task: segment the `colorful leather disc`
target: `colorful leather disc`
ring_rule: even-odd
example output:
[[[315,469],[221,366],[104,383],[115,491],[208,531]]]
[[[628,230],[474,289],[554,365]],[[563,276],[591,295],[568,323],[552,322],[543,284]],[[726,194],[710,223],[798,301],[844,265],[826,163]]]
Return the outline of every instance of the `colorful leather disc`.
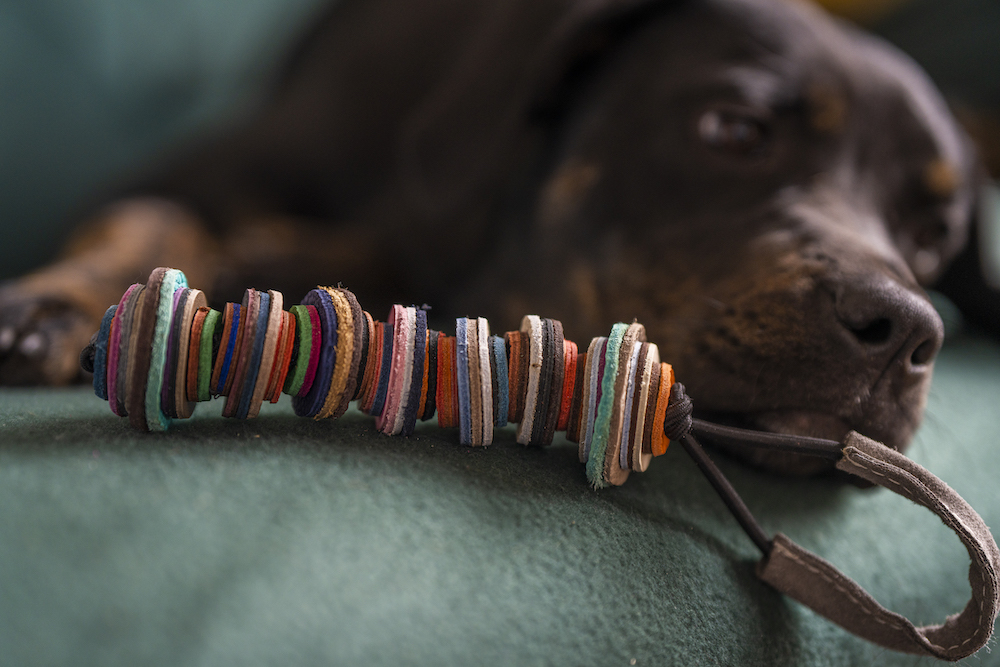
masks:
[[[470,427],[471,445],[476,446],[483,446],[483,413],[478,335],[478,320],[474,318],[468,318],[466,330],[467,342],[468,363],[467,368],[469,385],[470,409]]]
[[[495,371],[494,392],[495,399],[494,422],[495,427],[501,428],[507,425],[509,406],[509,382],[508,367],[504,339],[497,336],[491,336],[490,340],[494,361],[493,367]]]
[[[638,401],[636,396],[637,380],[641,382],[641,366],[645,360],[643,347],[644,343],[634,342],[632,348],[632,352],[628,364],[628,377],[626,381],[624,409],[619,449],[619,458],[618,463],[619,467],[631,469],[630,462],[629,446],[633,432],[634,416]]]
[[[283,296],[281,292],[270,290],[266,293],[268,297],[268,307],[266,321],[262,315],[261,320],[265,323],[263,334],[263,348],[247,412],[247,417],[254,418],[259,414],[260,409],[270,385],[272,370],[275,364],[279,334],[283,323]]]
[[[370,316],[367,312],[362,310],[360,319],[361,335],[360,344],[361,342],[359,362],[355,386],[355,391],[352,400],[359,400],[361,397],[365,388],[366,374],[366,370],[370,357],[369,355],[373,322]]]
[[[549,392],[540,444],[544,446],[551,445],[559,420],[565,371],[565,341],[561,322],[557,320],[548,320],[551,324],[551,333],[552,339],[551,346],[552,366]]]
[[[576,377],[574,383],[572,405],[570,409],[566,435],[570,441],[579,443],[581,440],[580,429],[581,431],[581,416],[583,412],[582,407],[584,405],[583,396],[585,385],[587,385],[587,364],[589,356],[585,351],[582,355],[578,354],[576,364]]]
[[[361,408],[364,413],[371,414],[381,376],[381,368],[383,353],[383,343],[385,335],[384,328],[384,322],[375,322],[372,332],[372,338],[370,346],[368,369],[365,373],[371,376],[365,380],[366,387],[364,391],[361,403]]]
[[[187,395],[188,401],[210,401],[210,379],[215,328],[221,313],[205,306],[196,311],[192,327],[189,355],[189,369]]]
[[[423,357],[424,362],[420,390],[420,394],[418,398],[418,407],[416,417],[418,419],[423,415],[426,408],[426,402],[428,394],[428,389],[430,370],[429,364],[430,352],[429,339],[430,331],[426,330],[424,337],[423,346],[424,350]],[[416,341],[415,345],[420,346],[420,341]]]
[[[375,324],[373,319],[367,311],[362,311],[364,319],[363,355],[359,368],[359,380],[355,397],[362,405],[371,385],[371,373],[373,358],[373,352],[376,348],[375,333]]]
[[[217,359],[221,356],[220,352],[223,348],[224,341],[222,336],[223,322],[222,312],[210,310],[203,325],[201,345],[200,351],[198,388],[199,396],[199,401],[209,401],[212,396],[212,374]],[[207,370],[203,364],[208,364]]]
[[[397,421],[403,401],[403,387],[409,385],[406,381],[408,377],[407,359],[412,360],[412,350],[410,342],[415,324],[415,315],[409,312],[409,309],[400,305],[393,305],[387,324],[392,327],[393,336],[385,404],[381,414],[376,415],[376,427],[382,432],[390,435],[396,433]],[[400,430],[403,425],[400,418],[397,423]]]
[[[296,319],[291,313],[287,311],[283,313],[282,346],[283,348],[279,362],[278,374],[273,387],[272,393],[269,399],[272,404],[278,403],[288,374],[293,356],[293,352],[295,344],[295,337],[297,325]]]
[[[200,340],[195,340],[195,345],[191,345],[191,333],[195,317],[200,308],[207,308],[207,299],[202,291],[189,288],[183,311],[179,314],[180,326],[178,332],[178,347],[174,388],[174,412],[177,418],[187,419],[192,416],[196,405],[194,401],[189,400],[187,393],[188,385],[188,372],[191,368],[190,359],[195,359],[199,356]]]
[[[303,396],[312,390],[319,367],[325,334],[319,309],[309,304],[306,309],[306,314],[309,318],[311,335],[311,344],[307,358],[306,372],[298,396]]]
[[[407,389],[408,397],[403,415],[401,434],[407,436],[412,434],[421,407],[420,398],[422,392],[425,388],[424,382],[427,345],[427,335],[426,310],[414,310],[415,323],[413,341],[410,384]]]
[[[243,370],[239,392],[239,397],[235,416],[240,419],[248,418],[261,368],[264,358],[263,353],[266,345],[271,295],[266,292],[258,292],[258,305],[256,322],[252,331],[247,330],[245,334],[250,337],[246,340],[250,346],[247,364]]]
[[[617,323],[613,327],[607,343],[599,389],[599,394],[594,421],[592,437],[587,463],[587,476],[592,485],[599,488],[608,485],[604,474],[605,460],[608,447],[611,422],[614,411],[614,397],[622,340],[629,325]]]
[[[663,430],[669,399],[670,390],[675,380],[671,364],[661,363],[660,384],[656,403],[657,405],[654,420],[654,428],[651,443],[651,452],[653,456],[659,456],[666,453],[669,441]]]
[[[127,416],[124,407],[124,402],[119,392],[118,374],[122,335],[122,323],[125,305],[135,292],[143,286],[134,283],[126,290],[121,299],[113,319],[108,354],[108,368],[107,372],[108,400],[112,411],[117,415],[122,417]]]
[[[658,428],[655,421],[657,399],[660,383],[661,363],[654,363],[652,367],[649,385],[648,399],[645,416],[642,447],[642,451],[652,457],[652,444],[653,434],[658,430],[662,433],[662,422]]]
[[[174,269],[168,269],[164,274],[159,286],[159,296],[155,309],[152,313],[152,335],[149,341],[149,361],[146,376],[146,390],[143,397],[144,413],[148,430],[164,432],[170,423],[163,411],[161,403],[161,395],[165,374],[166,355],[168,350],[169,336],[175,302],[175,294],[178,288],[186,285],[186,281],[180,282],[177,274],[184,275]]]
[[[542,362],[539,374],[539,379],[534,412],[532,420],[532,433],[529,444],[538,445],[544,445],[544,436],[553,381],[555,348],[555,335],[551,319],[541,317],[542,329]]]
[[[404,326],[398,330],[395,344],[401,344],[403,348],[403,356],[394,358],[394,363],[397,358],[401,364],[401,371],[398,384],[394,387],[393,394],[395,401],[390,434],[395,435],[402,433],[406,412],[409,406],[410,392],[414,370],[413,364],[416,345],[416,309],[412,307],[403,308]]]
[[[638,398],[638,403],[635,409],[635,418],[633,435],[629,446],[630,452],[630,465],[632,470],[638,472],[645,472],[652,459],[651,451],[643,447],[646,440],[646,431],[653,428],[652,424],[646,422],[651,385],[653,368],[659,365],[660,359],[657,345],[647,343],[644,357],[642,359],[642,365]]]
[[[337,340],[337,316],[330,296],[324,289],[313,289],[300,301],[304,305],[313,306],[315,311],[310,311],[311,318],[315,314],[319,321],[320,347],[315,364],[314,377],[308,390],[304,395],[294,397],[292,402],[295,413],[300,416],[317,417],[325,401],[330,385],[335,364]],[[315,325],[312,332],[315,337]]]
[[[383,413],[389,389],[389,380],[391,372],[394,350],[394,327],[390,322],[380,323],[382,335],[382,341],[380,346],[381,354],[381,359],[378,366],[379,370],[374,397],[369,414],[379,416]]]
[[[195,311],[189,335],[189,345],[188,366],[185,378],[185,398],[190,401],[198,401],[198,366],[200,359],[200,352],[201,334],[203,330],[205,319],[210,309],[205,307]]]
[[[288,309],[294,317],[296,326],[295,335],[296,344],[294,354],[295,358],[289,361],[290,367],[284,388],[284,392],[294,397],[300,394],[309,364],[309,359],[313,345],[311,319],[306,305],[297,304]]]
[[[560,397],[560,405],[556,427],[556,431],[567,431],[569,427],[570,416],[576,384],[578,349],[576,343],[568,340],[564,340],[564,367],[562,391]]]
[[[604,483],[618,486],[626,481],[630,473],[630,468],[622,468],[619,464],[622,433],[630,363],[633,358],[634,343],[645,339],[645,329],[641,324],[633,323],[627,326],[620,345],[613,381],[607,434],[606,447],[602,474]],[[606,384],[608,376],[604,377]]]
[[[403,331],[399,332],[406,335],[401,339],[397,336],[397,341],[401,341],[404,346],[404,353],[401,359],[402,371],[398,388],[395,392],[396,399],[395,412],[392,424],[392,436],[402,433],[406,412],[409,406],[410,392],[413,376],[415,372],[414,365],[414,359],[416,347],[416,309],[412,307],[407,307],[402,310],[405,318],[405,326]]]
[[[607,337],[598,337],[591,340],[587,356],[584,393],[581,408],[581,418],[579,448],[580,463],[587,463],[589,455],[600,392],[601,370],[605,363],[605,352],[608,341]]]
[[[241,311],[241,322],[238,334],[229,377],[226,388],[226,397],[222,412],[223,417],[238,417],[240,404],[247,374],[247,368],[251,362],[254,351],[257,328],[260,313],[261,293],[252,288],[245,291]]]
[[[354,317],[349,303],[344,295],[339,291],[331,287],[323,287],[329,296],[337,318],[337,333],[336,356],[334,362],[334,367],[325,399],[317,417],[324,419],[338,416],[337,411],[342,403],[349,379],[355,345],[355,336]]]
[[[509,400],[508,417],[508,422],[519,423],[523,418],[525,396],[527,389],[528,351],[526,341],[526,335],[519,331],[507,332],[504,336],[508,352],[507,356],[509,361],[508,374],[508,396]]]
[[[459,439],[461,444],[472,445],[471,400],[468,375],[468,318],[457,318],[456,323],[456,347],[455,362],[456,394],[459,417],[458,423],[459,429]]]
[[[438,353],[440,336],[440,332],[433,330],[428,330],[427,361],[427,376],[426,380],[427,388],[427,395],[420,421],[425,421],[433,417],[436,411]]]
[[[154,333],[153,337],[145,398],[145,408],[147,424],[151,431],[166,431],[171,420],[164,414],[162,402],[162,387],[167,374],[166,357],[174,313],[174,297],[177,290],[187,287],[186,277],[181,271],[168,268],[160,285],[160,297],[156,308]]]
[[[112,322],[119,306],[113,305],[106,310],[101,322],[96,341],[94,358],[93,387],[95,393],[100,399],[108,400],[107,383],[108,374],[107,355]]]
[[[352,338],[351,353],[348,363],[348,373],[346,385],[343,391],[340,404],[336,407],[331,417],[335,419],[343,415],[348,409],[350,402],[354,399],[360,385],[360,373],[364,359],[367,336],[366,332],[367,326],[364,312],[354,294],[347,290],[338,287],[336,291],[346,300],[350,310],[352,326]]]
[[[131,364],[134,359],[134,345],[138,332],[138,328],[135,324],[136,317],[145,298],[146,286],[141,284],[132,294],[126,304],[126,310],[122,320],[122,332],[119,355],[118,380],[118,403],[122,416],[128,416],[128,397],[131,393],[131,383],[132,379]]]
[[[282,365],[287,369],[286,344],[290,332],[287,320],[288,312],[279,309],[276,316],[276,334],[274,338],[273,361],[265,385],[262,402],[272,401],[277,391],[276,388],[279,384],[279,378],[282,374]],[[272,296],[272,306],[274,301]]]
[[[239,329],[242,308],[241,304],[227,303],[222,315],[220,345],[219,353],[215,357],[215,362],[211,378],[211,393],[216,396],[222,395],[232,366],[232,360],[236,347],[236,341]]]
[[[174,397],[176,390],[177,363],[179,358],[181,314],[187,303],[188,289],[184,288],[174,291],[173,296],[172,314],[170,326],[167,337],[163,376],[160,394],[160,409],[168,419],[176,418],[176,401]]]
[[[531,441],[538,400],[539,385],[544,353],[544,337],[542,320],[536,315],[527,315],[522,319],[520,331],[527,335],[528,361],[527,386],[525,396],[523,415],[518,425],[516,441],[521,444],[527,444]]]
[[[137,307],[133,322],[133,332],[130,344],[128,364],[128,392],[126,402],[130,423],[136,430],[150,430],[146,417],[146,394],[149,380],[153,340],[156,328],[159,301],[161,296],[161,287],[168,269],[161,267],[153,270],[148,279],[142,301]]]
[[[240,365],[243,361],[247,352],[252,346],[252,339],[247,341],[247,329],[253,327],[258,314],[256,308],[252,313],[250,307],[251,303],[260,303],[255,290],[248,290],[239,308],[239,322],[235,318],[235,309],[233,324],[234,345],[228,367],[228,373],[224,379],[220,377],[220,392],[224,393],[227,399],[234,398],[234,394],[238,393],[240,387],[237,383]],[[224,404],[223,411],[224,416],[226,404]],[[253,299],[248,294],[254,294]]]
[[[436,398],[439,426],[443,428],[452,428],[458,426],[458,422],[455,406],[455,389],[456,381],[454,371],[454,366],[456,354],[455,347],[456,338],[439,333],[438,355],[437,392]]]
[[[365,334],[363,355],[363,359],[359,369],[359,378],[356,399],[358,402],[358,407],[363,410],[364,405],[371,387],[373,363],[377,346],[375,335],[376,334],[374,321],[366,310],[362,312],[365,319]]]

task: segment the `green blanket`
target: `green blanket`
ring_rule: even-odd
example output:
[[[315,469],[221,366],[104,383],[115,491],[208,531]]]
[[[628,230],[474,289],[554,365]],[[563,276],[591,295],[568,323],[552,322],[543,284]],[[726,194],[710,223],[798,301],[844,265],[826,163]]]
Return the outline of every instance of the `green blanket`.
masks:
[[[896,655],[857,639],[761,584],[752,573],[757,553],[682,450],[675,447],[622,488],[595,492],[588,487],[572,446],[564,443],[545,450],[520,448],[509,431],[487,452],[459,447],[455,433],[427,427],[408,440],[375,435],[370,418],[352,412],[337,423],[313,423],[293,417],[287,399],[249,424],[220,419],[218,405],[201,406],[195,418],[162,435],[136,435],[87,390],[0,390],[0,665],[484,664],[743,665],[927,665],[933,661]],[[279,52],[324,0],[34,0],[0,6],[0,278],[19,274],[54,253],[61,233],[95,193],[196,133],[210,130],[256,97]],[[936,623],[962,607],[968,596],[966,553],[935,517],[884,490],[863,491],[826,480],[787,480],[752,471],[716,456],[768,532],[781,531],[834,562],[888,606],[918,622]],[[993,526],[1000,526],[995,437],[1000,431],[1000,346],[969,337],[950,339],[940,359],[925,425],[909,454],[955,487]],[[988,102],[996,90],[994,40],[995,8],[985,0],[942,3],[911,1],[884,32],[909,49],[958,96]],[[985,8],[963,29],[953,15],[959,5]],[[1000,665],[1000,657],[983,651],[969,665]],[[928,21],[919,8],[948,14]]]
[[[287,398],[250,423],[221,419],[219,403],[200,406],[194,420],[176,423],[166,435],[136,434],[85,388],[62,390],[0,390],[0,663],[22,665],[430,664],[845,665],[912,665],[932,662],[888,652],[855,638],[759,582],[752,572],[757,553],[681,448],[675,447],[621,488],[593,491],[569,442],[541,450],[517,446],[509,430],[487,451],[460,447],[455,433],[427,424],[411,439],[379,436],[368,417],[353,411],[338,422],[313,422],[293,416]],[[752,471],[715,454],[768,532],[781,531],[835,563],[889,607],[920,623],[936,623],[962,608],[969,595],[966,554],[955,537],[931,514],[882,489],[864,491],[827,480],[790,480]],[[971,336],[949,340],[939,360],[927,418],[909,454],[957,489],[993,525],[1000,525],[997,398],[1000,394],[1000,346]],[[965,662],[982,666],[1000,664],[1000,656],[983,652]]]

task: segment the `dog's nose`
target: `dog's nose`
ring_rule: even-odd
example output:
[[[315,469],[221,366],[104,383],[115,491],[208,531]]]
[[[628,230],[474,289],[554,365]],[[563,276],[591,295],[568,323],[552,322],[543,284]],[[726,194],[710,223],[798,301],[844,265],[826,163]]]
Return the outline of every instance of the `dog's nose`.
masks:
[[[849,338],[864,358],[884,368],[898,361],[907,375],[923,376],[943,344],[944,328],[941,318],[926,298],[887,277],[866,277],[841,283],[835,290],[835,312],[840,323],[849,333]]]

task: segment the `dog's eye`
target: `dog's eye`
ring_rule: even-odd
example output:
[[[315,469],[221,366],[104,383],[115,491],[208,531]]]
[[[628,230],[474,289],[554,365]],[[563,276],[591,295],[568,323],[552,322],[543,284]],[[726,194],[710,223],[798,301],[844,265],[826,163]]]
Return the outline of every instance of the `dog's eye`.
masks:
[[[752,154],[762,148],[767,134],[767,128],[763,121],[748,114],[730,111],[708,110],[698,120],[698,132],[701,139],[709,146],[739,154]]]

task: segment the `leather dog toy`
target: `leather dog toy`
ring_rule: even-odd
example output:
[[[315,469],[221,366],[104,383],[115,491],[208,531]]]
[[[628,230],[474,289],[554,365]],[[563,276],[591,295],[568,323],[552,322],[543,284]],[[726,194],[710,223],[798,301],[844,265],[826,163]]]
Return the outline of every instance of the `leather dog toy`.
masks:
[[[265,400],[277,402],[282,392],[291,394],[295,413],[313,419],[338,418],[355,399],[385,435],[412,434],[416,421],[439,415],[439,425],[457,427],[461,444],[487,447],[493,440],[494,429],[515,421],[519,444],[548,446],[559,429],[579,445],[579,457],[594,488],[623,484],[631,472],[644,472],[653,457],[664,454],[670,441],[677,440],[692,457],[763,556],[756,573],[764,581],[856,635],[893,650],[956,661],[974,653],[988,642],[1000,603],[1000,551],[981,517],[945,483],[900,453],[853,431],[841,442],[736,429],[692,419],[692,402],[638,322],[614,324],[608,336],[592,339],[585,354],[564,337],[560,322],[532,315],[524,316],[519,330],[495,337],[484,318],[457,318],[455,337],[429,329],[425,310],[395,305],[386,322],[376,322],[345,288],[318,287],[286,312],[280,292],[247,289],[241,304],[227,304],[223,313],[207,308],[202,292],[189,288],[182,271],[158,267],[144,286],[135,284],[104,315],[99,330],[81,356],[81,365],[94,375],[94,392],[139,430],[166,431],[172,419],[191,416],[195,403],[225,395],[224,417],[254,418]],[[886,609],[832,565],[779,533],[770,539],[698,442],[699,436],[724,444],[787,451],[831,459],[838,469],[887,488],[934,512],[961,539],[970,556],[971,599],[963,610],[940,625],[916,627],[907,618]]]

